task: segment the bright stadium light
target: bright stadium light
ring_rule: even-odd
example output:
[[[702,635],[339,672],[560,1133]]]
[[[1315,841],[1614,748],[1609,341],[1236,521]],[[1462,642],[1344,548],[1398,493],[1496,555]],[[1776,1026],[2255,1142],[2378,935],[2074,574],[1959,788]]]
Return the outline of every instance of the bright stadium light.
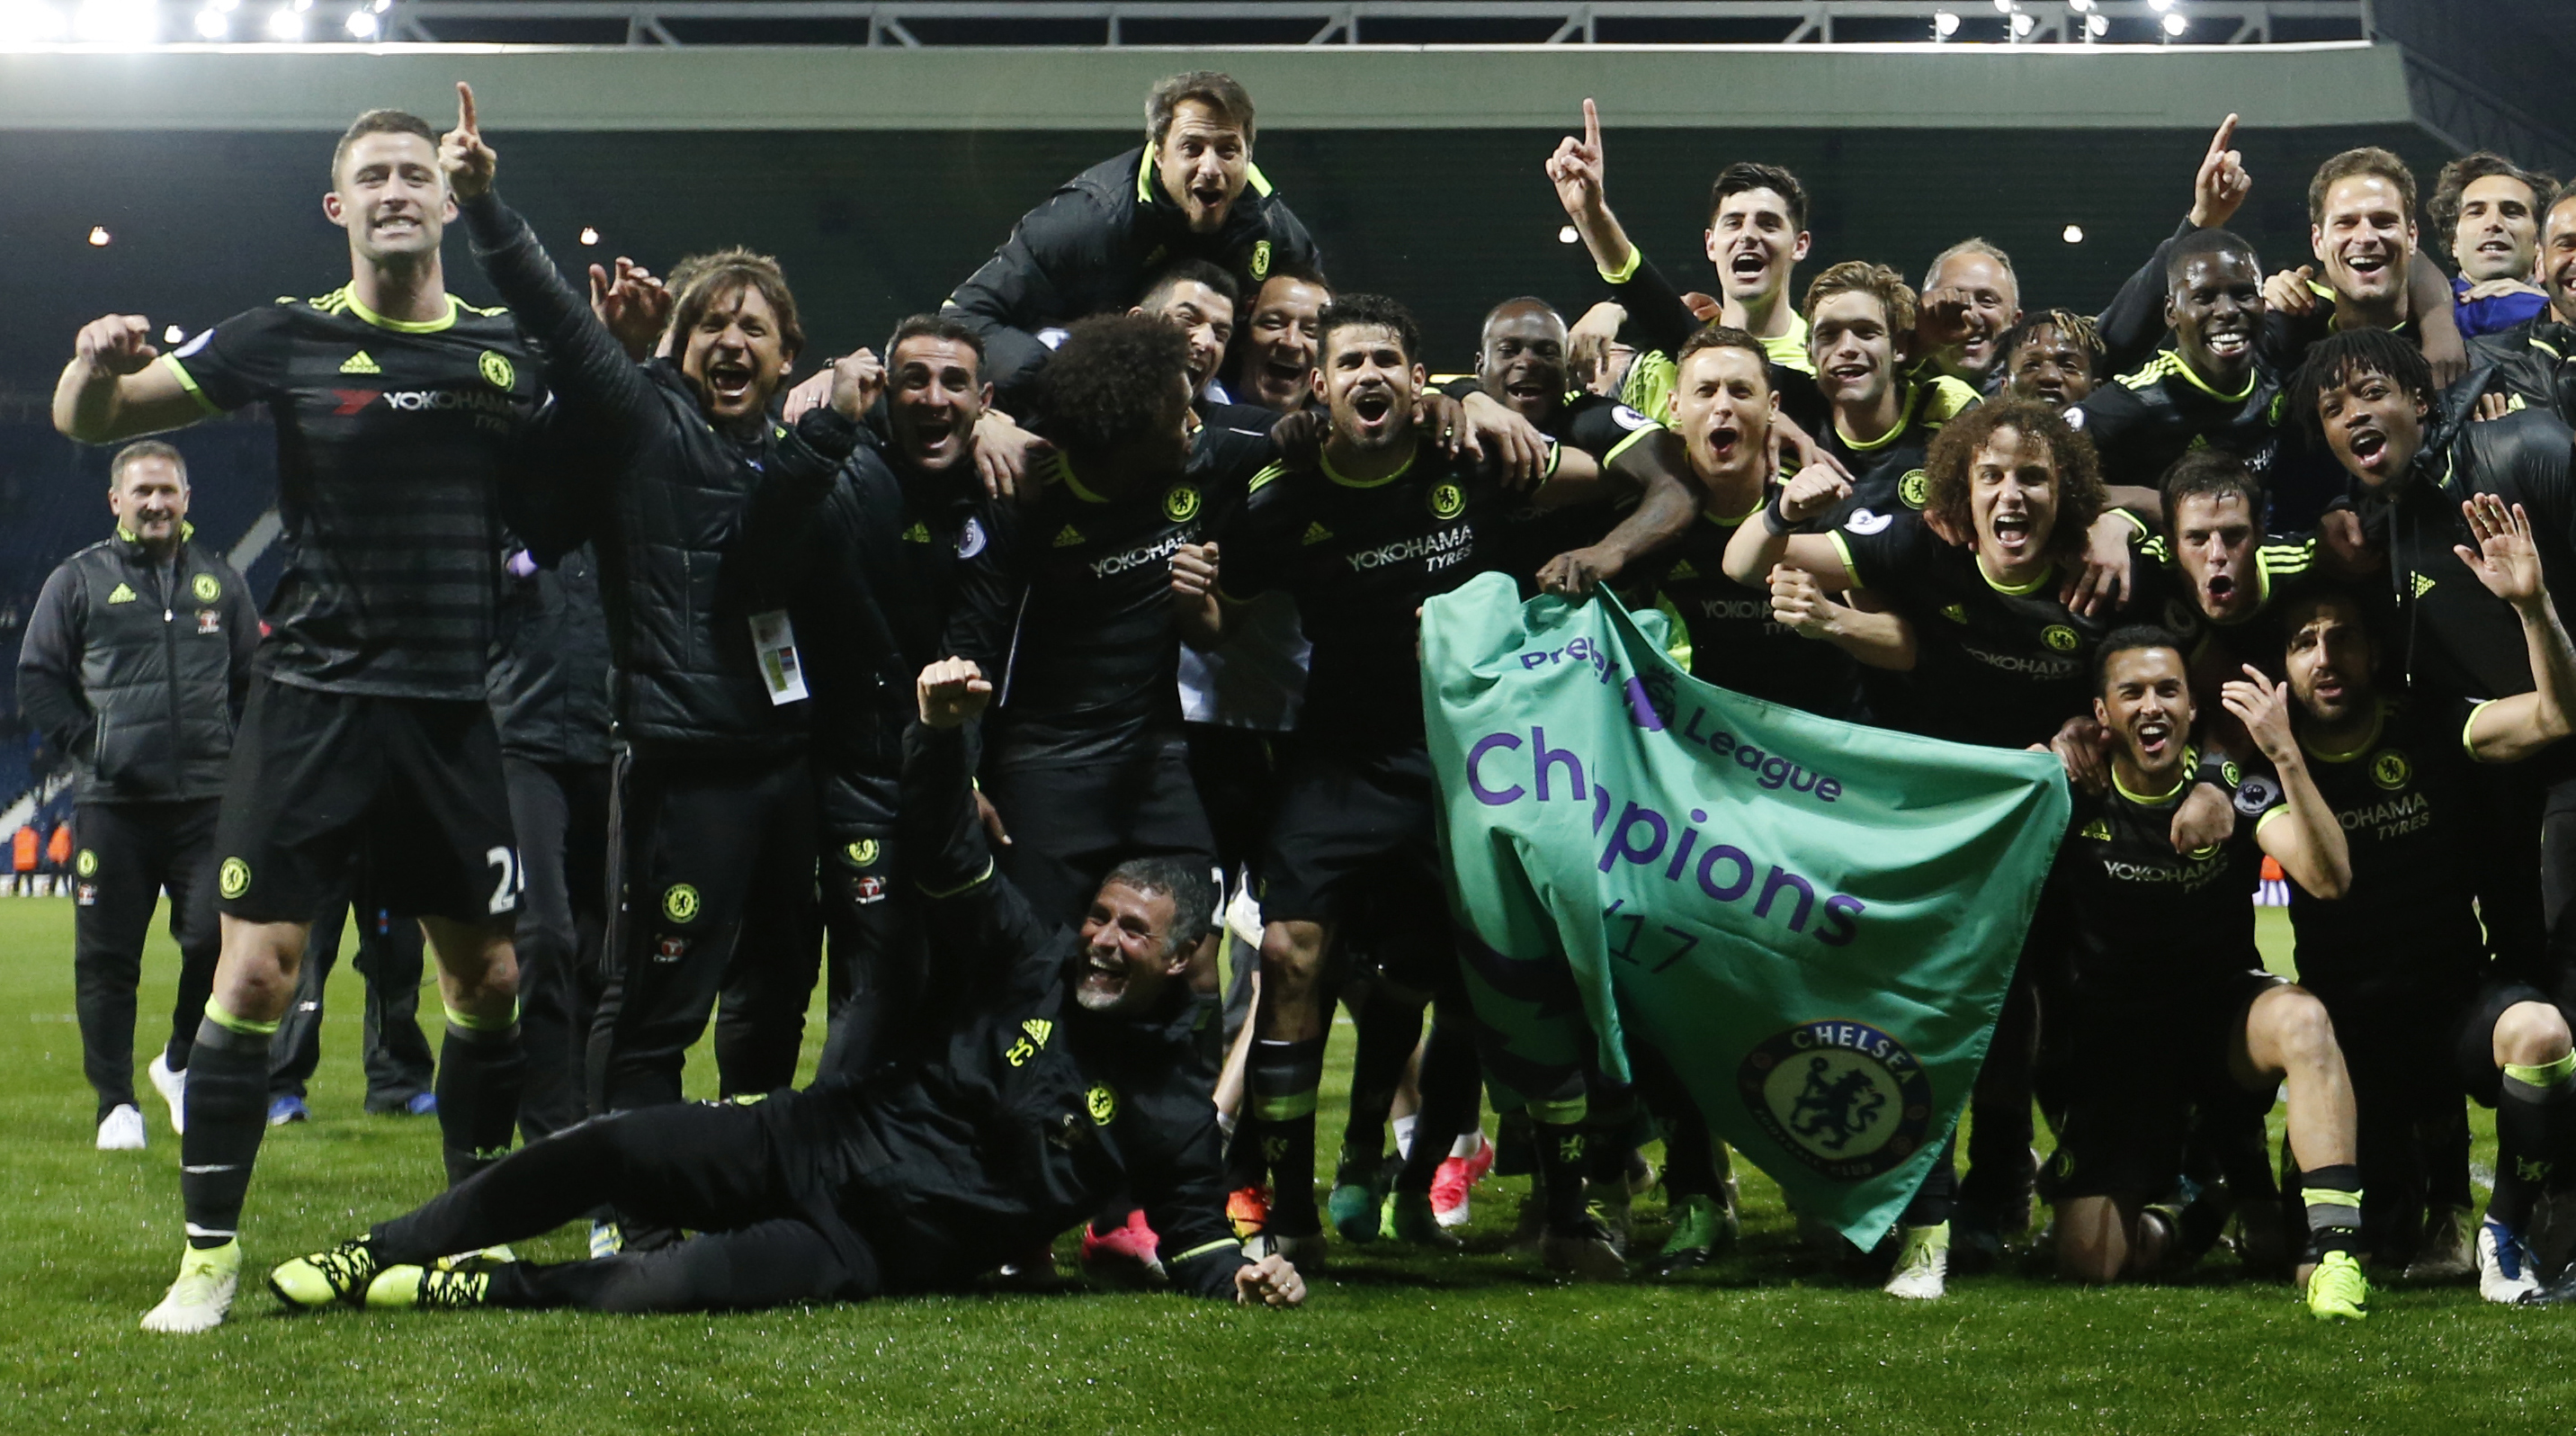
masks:
[[[293,7],[281,7],[272,13],[268,19],[266,27],[268,33],[273,39],[290,42],[303,40],[305,31],[305,21],[303,15]]]
[[[64,16],[55,7],[32,0],[0,0],[0,47],[56,41],[64,37],[66,29]]]
[[[2162,30],[2168,38],[2177,38],[2183,35],[2188,27],[2188,22],[2184,16],[2177,13],[2166,13],[2162,21]]]
[[[375,38],[380,28],[380,23],[375,13],[365,9],[358,9],[351,12],[345,19],[344,28],[354,38],[363,40]]]
[[[2096,4],[2096,0],[2069,0],[2070,9],[2079,14],[2091,12]]]
[[[108,246],[112,241],[112,235],[104,225],[94,225],[87,236],[89,246],[102,248]]]
[[[2108,19],[2104,14],[2094,13],[2086,16],[2085,33],[2088,39],[2100,37],[2107,33]]]
[[[177,324],[170,324],[165,327],[162,338],[166,344],[178,344],[184,342],[187,336],[185,330]]]
[[[1933,18],[1933,28],[1936,41],[1947,39],[1956,33],[1960,25],[1960,17],[1955,13],[1945,10],[1936,12]]]
[[[2148,0],[2150,9],[2160,14],[2171,11],[2174,7],[2178,0]]]
[[[2035,27],[2035,18],[2028,14],[2016,12],[2011,17],[2010,26],[2012,37],[2019,38],[2029,35]]]
[[[76,10],[72,27],[75,38],[88,43],[118,45],[149,45],[158,39],[159,21],[157,0],[83,0]]]
[[[579,243],[585,247],[597,245],[600,241],[600,233],[595,227],[585,226],[579,233]]]
[[[2071,223],[2062,228],[2061,237],[2064,243],[2071,244],[2080,244],[2085,238],[2084,231],[2080,225]]]
[[[229,18],[223,11],[211,7],[198,12],[194,18],[194,28],[197,35],[203,39],[211,41],[220,41],[226,38],[229,32]]]
[[[2013,0],[1993,0],[1994,9],[1999,13],[2010,13],[2013,7]]]

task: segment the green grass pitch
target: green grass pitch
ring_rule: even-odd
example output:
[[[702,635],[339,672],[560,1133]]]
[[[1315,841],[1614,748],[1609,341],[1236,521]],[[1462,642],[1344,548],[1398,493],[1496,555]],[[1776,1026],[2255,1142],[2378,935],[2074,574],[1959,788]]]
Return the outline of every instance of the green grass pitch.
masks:
[[[68,902],[0,898],[0,1363],[0,1432],[782,1432],[1771,1432],[2543,1431],[2567,1425],[2576,1311],[2489,1308],[2468,1289],[2382,1285],[2366,1324],[2327,1329],[2280,1287],[2238,1280],[2223,1255],[2184,1284],[2077,1291],[2033,1272],[1954,1281],[1946,1301],[1908,1305],[1836,1279],[1798,1246],[1773,1186],[1743,1167],[1746,1231],[1736,1256],[1682,1282],[1570,1287],[1501,1252],[1521,1184],[1492,1180],[1478,1191],[1468,1255],[1443,1260],[1340,1247],[1304,1312],[1247,1312],[1168,1296],[957,1297],[719,1317],[609,1318],[562,1314],[284,1316],[253,1274],[432,1194],[440,1177],[432,1122],[362,1114],[355,976],[336,973],[311,1124],[270,1133],[245,1218],[248,1276],[233,1322],[201,1338],[147,1336],[135,1324],[171,1276],[177,1256],[176,1140],[147,1088],[152,1145],[143,1153],[97,1153],[72,1012]],[[158,933],[145,977],[144,1057],[172,984],[176,956]],[[1641,1200],[1641,1240],[1660,1241],[1659,1198]],[[577,1254],[570,1231],[531,1245],[545,1258]],[[691,1091],[713,1082],[704,1048],[691,1058]],[[2479,1162],[2492,1161],[2491,1124],[2481,1120]]]

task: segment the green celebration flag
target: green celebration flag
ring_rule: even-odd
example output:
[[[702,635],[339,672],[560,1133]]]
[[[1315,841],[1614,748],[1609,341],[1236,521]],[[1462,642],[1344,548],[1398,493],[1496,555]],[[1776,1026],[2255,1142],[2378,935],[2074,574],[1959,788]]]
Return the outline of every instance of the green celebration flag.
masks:
[[[1522,1101],[1546,1097],[1595,1048],[1606,1073],[1625,1079],[1629,1042],[1645,1041],[1670,1063],[1718,1133],[1776,1180],[1800,1211],[1827,1219],[1865,1247],[1896,1221],[1959,1118],[1981,1063],[2071,806],[2060,763],[2052,754],[1957,744],[1838,722],[1696,681],[1613,600],[1516,602],[1510,579],[1492,573],[1425,605],[1421,631],[1428,745],[1443,795],[1443,834],[1470,989],[1492,1080]]]

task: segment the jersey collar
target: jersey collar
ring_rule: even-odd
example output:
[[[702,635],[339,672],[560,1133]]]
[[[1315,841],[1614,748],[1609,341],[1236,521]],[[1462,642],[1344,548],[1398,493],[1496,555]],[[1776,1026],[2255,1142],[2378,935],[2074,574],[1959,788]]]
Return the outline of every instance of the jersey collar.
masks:
[[[1319,450],[1317,457],[1320,470],[1328,480],[1343,487],[1359,489],[1372,489],[1392,483],[1408,474],[1420,456],[1419,445],[1399,468],[1379,479],[1365,480],[1346,477],[1335,469],[1327,453]]]
[[[1906,396],[1896,423],[1876,438],[1865,440],[1855,438],[1843,429],[1838,415],[1833,421],[1836,435],[1846,447],[1857,454],[1870,453],[1891,445],[1910,428],[1927,386],[1908,379],[1903,381],[1906,385]]]
[[[2363,736],[2349,747],[2331,750],[2318,746],[2303,732],[2298,737],[2302,750],[2317,761],[2329,763],[2349,762],[2366,754],[2377,745],[2386,725],[2391,707],[2390,699],[2382,697],[2375,701],[2371,722]]]
[[[1972,555],[1979,577],[1995,592],[2009,596],[2023,596],[2039,590],[2053,578],[2056,566],[2053,561],[2036,577],[2022,585],[2009,585],[1999,580],[1989,572],[1981,554]]]
[[[2166,354],[2173,359],[2172,371],[2193,387],[2224,402],[2239,403],[2250,397],[2258,386],[2261,378],[2259,371],[2250,370],[2244,387],[2233,395],[2218,390],[2198,374],[2178,350],[2166,350]]]
[[[2137,793],[2127,788],[2120,780],[2116,763],[2111,766],[2111,784],[2116,793],[2127,801],[2146,806],[2159,806],[2170,802],[2182,794],[2191,784],[2198,767],[2199,758],[2196,747],[2187,745],[2182,756],[2179,775],[2173,786],[2161,794],[2150,795]]]
[[[461,311],[461,301],[452,294],[444,296],[447,307],[445,315],[434,321],[400,321],[381,316],[370,309],[358,298],[353,284],[341,290],[348,312],[371,326],[399,333],[422,334],[440,332],[455,326]]]

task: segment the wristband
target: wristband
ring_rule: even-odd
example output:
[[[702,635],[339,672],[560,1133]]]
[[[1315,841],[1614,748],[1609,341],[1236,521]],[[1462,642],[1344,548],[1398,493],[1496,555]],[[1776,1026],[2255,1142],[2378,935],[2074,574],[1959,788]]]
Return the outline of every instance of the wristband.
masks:
[[[1789,536],[1797,531],[1797,525],[1786,518],[1781,508],[1782,492],[1774,492],[1764,505],[1762,512],[1763,521],[1768,532],[1775,536]]]
[[[2222,755],[2214,752],[2203,752],[2194,773],[2194,782],[2211,784],[2232,795],[2241,782],[2243,774],[2238,764]]]

